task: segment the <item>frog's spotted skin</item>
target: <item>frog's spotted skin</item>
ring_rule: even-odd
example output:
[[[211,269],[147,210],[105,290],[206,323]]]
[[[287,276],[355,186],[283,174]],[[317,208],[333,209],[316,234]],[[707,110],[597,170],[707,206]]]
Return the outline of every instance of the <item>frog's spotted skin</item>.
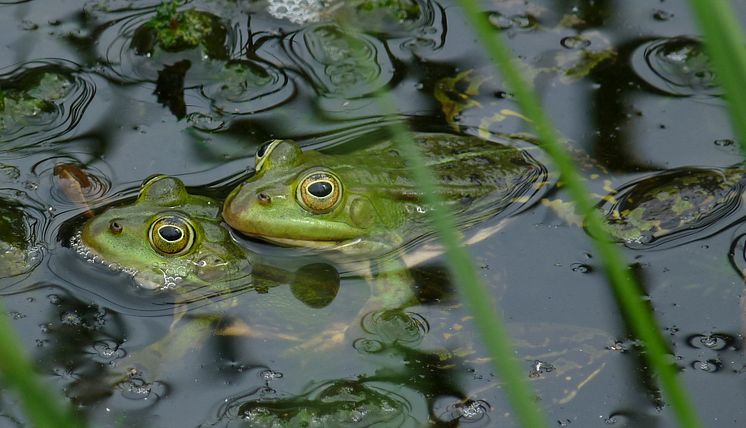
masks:
[[[738,208],[745,183],[744,170],[737,168],[719,169],[689,168],[679,168],[661,173],[629,184],[623,187],[615,194],[605,197],[606,201],[601,206],[608,229],[613,237],[631,247],[650,247],[680,237],[687,236],[712,225]]]
[[[428,233],[425,223],[425,215],[430,208],[422,200],[422,195],[411,178],[410,165],[400,156],[392,141],[385,141],[372,147],[344,154],[327,154],[314,150],[302,151],[299,145],[291,141],[276,140],[257,151],[257,170],[255,175],[237,187],[226,199],[223,211],[224,218],[230,226],[247,235],[286,245],[313,247],[334,247],[349,253],[363,253],[367,256],[389,251]],[[545,168],[527,152],[509,145],[463,136],[421,133],[413,136],[438,179],[441,196],[463,224],[470,224],[503,211],[515,203],[527,201],[546,179]]]
[[[175,177],[157,176],[145,182],[136,201],[129,205],[110,208],[85,223],[80,233],[72,238],[71,247],[87,260],[104,263],[111,268],[130,274],[138,284],[146,288],[172,288],[186,285],[208,287],[213,291],[235,281],[249,281],[250,264],[244,251],[232,241],[227,230],[220,225],[219,204],[210,198],[188,194],[182,182]]]

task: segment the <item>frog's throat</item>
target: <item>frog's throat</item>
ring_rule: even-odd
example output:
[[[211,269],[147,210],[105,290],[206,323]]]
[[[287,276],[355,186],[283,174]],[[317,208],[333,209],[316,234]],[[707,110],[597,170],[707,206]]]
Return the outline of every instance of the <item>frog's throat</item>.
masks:
[[[113,272],[122,272],[130,276],[142,287],[151,289],[158,288],[160,285],[143,277],[138,270],[111,262],[107,260],[99,253],[94,249],[83,242],[82,235],[82,231],[79,231],[70,238],[70,248],[77,254],[87,262],[99,265],[103,265]]]
[[[348,241],[335,241],[331,240],[327,241],[319,241],[276,237],[266,236],[257,236],[256,237],[269,242],[290,247],[299,247],[317,249],[337,249],[346,245]]]

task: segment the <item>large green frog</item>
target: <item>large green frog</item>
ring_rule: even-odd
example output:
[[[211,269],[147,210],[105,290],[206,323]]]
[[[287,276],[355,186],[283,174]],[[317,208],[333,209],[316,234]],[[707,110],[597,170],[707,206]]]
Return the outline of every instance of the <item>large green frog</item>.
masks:
[[[426,220],[428,211],[439,208],[427,205],[411,176],[411,166],[399,153],[394,141],[387,140],[349,152],[327,153],[315,150],[302,150],[299,144],[286,140],[274,140],[260,147],[256,154],[255,174],[233,190],[224,203],[223,217],[229,225],[243,234],[283,245],[318,249],[338,260],[370,261],[375,277],[368,277],[371,288],[371,297],[357,315],[362,319],[366,314],[400,310],[417,302],[411,287],[413,281],[397,250],[431,233]],[[466,226],[529,201],[546,179],[545,168],[529,152],[518,147],[519,139],[504,138],[501,142],[487,141],[472,137],[438,133],[418,133],[413,136],[440,182],[439,190],[442,200],[458,217],[460,225]],[[343,329],[331,338],[319,339],[326,345],[343,336]],[[380,320],[395,320],[396,316],[385,316]]]
[[[384,254],[427,234],[426,215],[433,208],[424,203],[422,194],[413,181],[409,164],[399,153],[394,143],[388,140],[350,153],[330,154],[315,150],[303,150],[295,141],[275,140],[262,146],[256,153],[256,173],[232,191],[224,203],[223,216],[229,225],[244,234],[284,245],[338,249],[348,254],[362,254],[368,257]],[[502,212],[516,203],[527,201],[545,179],[545,168],[526,151],[512,145],[487,141],[472,137],[433,133],[418,133],[413,136],[438,179],[440,195],[451,210],[459,216],[459,223],[466,225]]]

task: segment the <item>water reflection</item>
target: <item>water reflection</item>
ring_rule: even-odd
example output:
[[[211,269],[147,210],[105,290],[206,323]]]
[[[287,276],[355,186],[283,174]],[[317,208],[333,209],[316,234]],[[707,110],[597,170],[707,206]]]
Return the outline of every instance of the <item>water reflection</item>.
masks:
[[[130,6],[114,10],[105,10],[91,6],[89,9],[95,28],[92,32],[97,35],[96,54],[107,65],[107,73],[112,80],[128,83],[148,81],[155,82],[159,73],[164,67],[180,61],[189,60],[194,68],[190,71],[187,86],[196,85],[204,79],[209,79],[220,66],[221,61],[235,55],[237,39],[230,25],[213,15],[197,9],[180,7],[178,11],[164,11],[159,13],[159,8],[151,6],[145,7],[134,7]],[[179,26],[190,25],[194,28],[184,28],[195,32],[186,34],[170,28],[171,14]]]
[[[394,68],[386,50],[378,39],[362,34],[351,34],[335,24],[320,24],[306,27],[284,39],[283,45],[301,73],[309,79],[320,96],[350,99],[370,95],[388,83],[394,75]]]
[[[639,77],[653,88],[672,96],[716,95],[720,93],[710,61],[705,52],[703,44],[697,40],[685,37],[676,37],[672,38],[656,39],[642,44],[632,53],[631,61],[633,69]]]
[[[259,60],[245,59],[247,60],[232,60],[225,63],[222,70],[218,73],[213,82],[201,86],[201,94],[211,102],[212,110],[220,115],[244,115],[254,113],[278,106],[293,95],[294,89],[293,83],[282,70],[266,62]]]
[[[52,140],[69,132],[77,125],[85,110],[95,93],[95,87],[91,81],[80,73],[76,64],[62,60],[43,60],[30,62],[0,70],[0,140],[6,148],[27,147]]]

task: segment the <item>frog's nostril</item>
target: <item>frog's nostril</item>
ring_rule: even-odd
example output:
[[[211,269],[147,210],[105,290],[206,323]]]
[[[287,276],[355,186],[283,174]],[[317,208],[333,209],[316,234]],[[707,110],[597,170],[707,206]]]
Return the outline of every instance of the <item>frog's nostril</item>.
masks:
[[[269,205],[271,202],[271,198],[267,193],[261,192],[257,195],[258,202],[263,205]]]

